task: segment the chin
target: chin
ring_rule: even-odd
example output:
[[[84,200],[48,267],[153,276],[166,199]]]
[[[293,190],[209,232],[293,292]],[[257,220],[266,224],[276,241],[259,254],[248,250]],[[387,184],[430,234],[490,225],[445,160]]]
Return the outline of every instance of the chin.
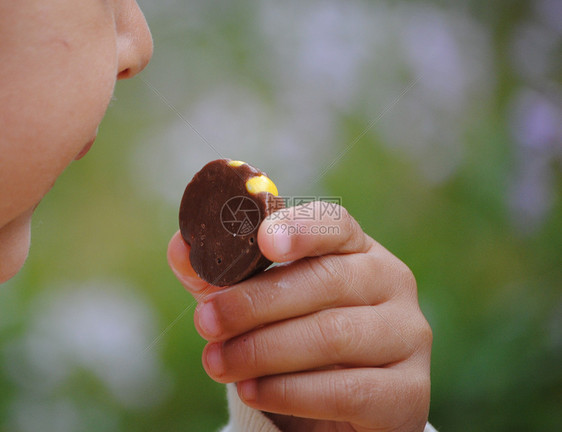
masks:
[[[26,260],[29,252],[31,232],[31,211],[20,216],[0,228],[0,283],[6,282],[19,272]]]

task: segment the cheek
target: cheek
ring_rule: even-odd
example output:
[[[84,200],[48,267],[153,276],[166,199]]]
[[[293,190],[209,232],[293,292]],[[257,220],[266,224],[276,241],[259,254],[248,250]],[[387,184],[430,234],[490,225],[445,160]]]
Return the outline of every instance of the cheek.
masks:
[[[35,91],[27,95],[39,102],[38,94],[42,103],[37,103],[27,120],[35,125],[30,142],[35,144],[42,154],[59,161],[59,165],[66,166],[88,141],[94,138],[96,130],[104,115],[112,95],[116,79],[116,50],[114,38],[107,37],[105,41],[98,40],[87,48],[76,41],[58,50],[59,59],[56,63],[57,67],[44,69]]]
[[[51,33],[43,32],[37,40],[25,41],[25,46],[16,47],[11,51],[12,61],[0,71],[10,85],[1,88],[3,95],[0,120],[0,146],[3,156],[0,165],[0,184],[9,186],[0,190],[0,227],[34,206],[52,186],[58,176],[88,142],[93,139],[113,93],[117,71],[115,38],[113,26],[102,20],[98,23],[94,19],[94,23],[76,30],[56,28]],[[27,37],[34,39],[32,34]]]

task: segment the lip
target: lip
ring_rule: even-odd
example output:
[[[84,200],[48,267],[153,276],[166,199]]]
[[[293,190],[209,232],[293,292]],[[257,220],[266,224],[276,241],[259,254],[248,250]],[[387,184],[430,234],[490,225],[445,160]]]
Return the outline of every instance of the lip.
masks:
[[[80,160],[82,158],[86,155],[93,145],[95,141],[96,137],[95,137],[89,141],[75,157],[74,159],[76,160]]]

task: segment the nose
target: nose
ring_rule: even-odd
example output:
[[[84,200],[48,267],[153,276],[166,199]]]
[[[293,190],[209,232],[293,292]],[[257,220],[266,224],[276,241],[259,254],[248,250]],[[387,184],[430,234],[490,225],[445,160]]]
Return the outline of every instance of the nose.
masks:
[[[134,0],[124,0],[116,17],[118,60],[118,64],[117,79],[126,79],[134,76],[144,69],[151,59],[153,51],[153,43],[151,34],[145,18],[136,1]]]

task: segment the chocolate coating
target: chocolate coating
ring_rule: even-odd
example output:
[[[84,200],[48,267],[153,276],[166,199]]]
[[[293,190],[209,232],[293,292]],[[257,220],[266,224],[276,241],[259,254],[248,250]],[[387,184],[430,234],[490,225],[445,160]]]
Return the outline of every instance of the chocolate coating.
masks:
[[[232,285],[241,281],[268,267],[272,263],[262,255],[257,242],[257,230],[263,219],[273,212],[284,207],[283,200],[268,192],[250,193],[246,187],[246,182],[251,178],[266,174],[261,171],[245,163],[238,166],[229,165],[230,159],[220,159],[208,163],[196,174],[186,188],[180,205],[179,222],[182,237],[191,247],[190,258],[193,269],[204,280],[213,285],[220,286]]]

